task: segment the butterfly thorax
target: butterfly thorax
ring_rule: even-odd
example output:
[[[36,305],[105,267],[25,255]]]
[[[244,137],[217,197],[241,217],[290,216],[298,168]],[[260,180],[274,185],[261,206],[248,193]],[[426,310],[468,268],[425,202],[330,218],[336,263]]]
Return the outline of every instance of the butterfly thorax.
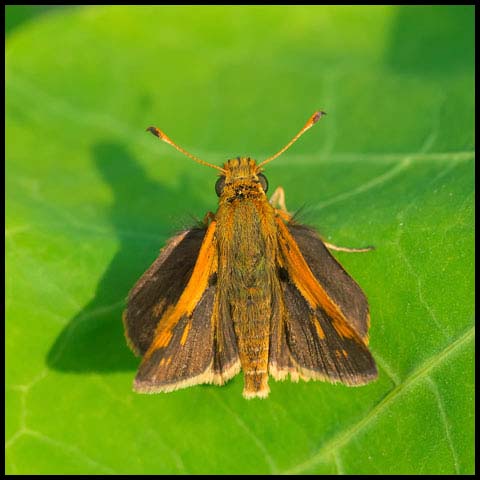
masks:
[[[218,250],[218,288],[220,315],[227,315],[232,319],[237,339],[240,360],[245,376],[245,394],[267,395],[269,330],[272,307],[272,282],[275,277],[275,261],[277,253],[275,214],[273,207],[269,204],[258,177],[255,161],[249,158],[233,159],[224,165],[227,172],[224,189],[220,198],[219,208],[215,216],[217,223],[216,231]]]

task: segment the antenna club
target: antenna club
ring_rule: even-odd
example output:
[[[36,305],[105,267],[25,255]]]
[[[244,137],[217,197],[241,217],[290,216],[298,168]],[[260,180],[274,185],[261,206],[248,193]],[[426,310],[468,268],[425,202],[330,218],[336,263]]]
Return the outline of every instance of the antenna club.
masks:
[[[322,111],[316,111],[312,117],[312,124],[315,124],[321,118],[326,115],[326,112]]]
[[[149,127],[145,130],[148,131],[154,135],[161,139],[163,138],[162,132],[157,128],[152,126]]]

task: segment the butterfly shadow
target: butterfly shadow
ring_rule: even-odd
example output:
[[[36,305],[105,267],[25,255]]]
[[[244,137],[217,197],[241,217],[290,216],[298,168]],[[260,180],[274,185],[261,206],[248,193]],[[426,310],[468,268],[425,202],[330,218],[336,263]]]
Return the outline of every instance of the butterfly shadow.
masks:
[[[190,203],[201,207],[202,201],[194,197],[188,178],[183,178],[178,188],[170,188],[151,179],[123,144],[104,142],[95,145],[92,150],[94,163],[104,181],[112,190],[113,200],[108,213],[119,246],[118,250],[99,281],[94,296],[68,323],[53,343],[47,355],[47,364],[52,370],[74,372],[109,372],[135,370],[139,362],[126,345],[122,320],[122,313],[128,292],[157,256],[160,249],[170,235],[194,223],[193,218],[186,218],[184,225],[172,214],[185,200],[184,192],[188,190]]]

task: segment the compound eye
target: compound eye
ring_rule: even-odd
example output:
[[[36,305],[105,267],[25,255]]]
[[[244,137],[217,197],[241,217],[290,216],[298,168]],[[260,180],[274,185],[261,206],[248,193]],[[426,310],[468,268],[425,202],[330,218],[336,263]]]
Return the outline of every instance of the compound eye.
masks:
[[[262,187],[265,193],[268,191],[268,181],[266,177],[261,173],[260,172],[257,176]]]
[[[223,191],[225,184],[225,176],[221,175],[217,180],[215,186],[215,190],[218,197],[220,197]]]

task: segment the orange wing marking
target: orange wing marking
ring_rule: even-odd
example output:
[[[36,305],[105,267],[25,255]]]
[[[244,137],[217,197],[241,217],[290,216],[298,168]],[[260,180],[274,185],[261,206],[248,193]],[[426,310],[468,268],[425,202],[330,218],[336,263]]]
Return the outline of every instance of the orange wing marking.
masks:
[[[180,342],[181,346],[185,345],[188,335],[192,325],[191,321],[189,321],[185,326],[182,335]]]
[[[276,219],[280,235],[279,236],[280,246],[285,258],[286,264],[285,266],[293,281],[302,295],[314,310],[320,306],[332,319],[332,325],[340,336],[346,338],[359,338],[354,329],[350,327],[344,315],[338,306],[319,283],[313,274],[303,256],[297,244],[282,219],[278,217]],[[318,329],[316,322],[314,326]]]
[[[172,330],[183,315],[190,316],[193,312],[208,285],[210,275],[216,270],[217,260],[217,253],[216,244],[214,237],[216,226],[216,222],[212,221],[209,226],[206,233],[196,261],[194,269],[185,289],[181,295],[177,304],[168,309],[160,320],[156,330],[154,338],[145,356],[146,359],[157,349],[168,345],[173,335]],[[181,340],[185,343],[189,328],[187,324],[182,336]]]
[[[318,335],[321,340],[325,339],[325,334],[321,326],[319,320],[315,317],[317,316],[312,315],[311,319],[314,324],[315,327]]]

